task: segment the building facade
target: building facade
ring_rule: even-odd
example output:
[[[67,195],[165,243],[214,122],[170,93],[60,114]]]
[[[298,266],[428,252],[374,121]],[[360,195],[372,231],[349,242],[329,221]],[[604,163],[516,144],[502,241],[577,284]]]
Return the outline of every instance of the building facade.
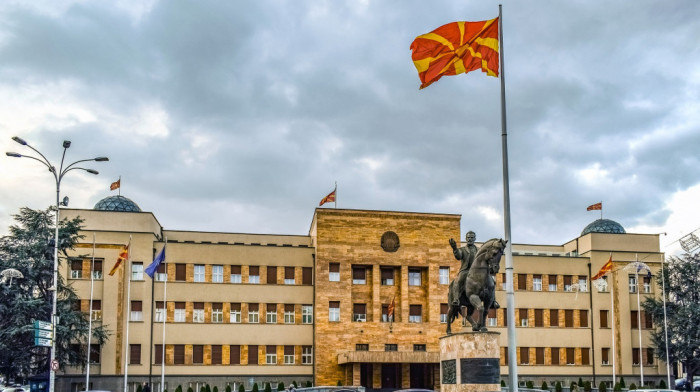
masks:
[[[271,235],[163,230],[156,218],[121,196],[113,196],[108,204],[102,200],[94,210],[61,209],[62,217],[83,217],[85,237],[60,270],[81,297],[80,308],[112,333],[107,343],[91,354],[91,388],[123,389],[125,365],[131,390],[150,378],[157,389],[164,360],[166,388],[198,389],[201,385],[250,389],[267,384],[362,385],[368,388],[439,388],[438,338],[445,333],[448,286],[460,267],[447,240],[460,238],[460,215],[333,209],[316,209],[308,235]],[[666,365],[653,356],[648,333],[657,321],[638,311],[637,296],[656,295],[655,275],[663,259],[657,235],[627,234],[616,222],[599,220],[589,225],[579,237],[562,245],[513,244],[518,373],[520,381],[551,382],[583,379],[610,380],[614,371],[628,380],[638,379],[642,367],[646,384],[665,378]],[[488,329],[501,333],[501,378],[508,379],[504,272],[497,276],[497,299],[503,308],[489,312]],[[57,379],[61,390],[77,391],[84,386],[84,369],[67,369]],[[592,288],[590,278],[612,257],[614,268],[606,287]],[[143,271],[165,245],[166,262],[152,280]],[[124,244],[130,243],[130,260],[112,276],[107,275]],[[651,277],[628,266],[639,259],[651,268]],[[95,237],[95,266],[91,275],[93,232]],[[94,276],[92,310],[90,306],[90,275]]]

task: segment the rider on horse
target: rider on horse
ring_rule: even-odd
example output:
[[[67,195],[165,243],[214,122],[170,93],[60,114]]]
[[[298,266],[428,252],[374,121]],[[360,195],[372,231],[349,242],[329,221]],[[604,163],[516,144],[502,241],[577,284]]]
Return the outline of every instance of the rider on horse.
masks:
[[[461,262],[460,270],[458,271],[455,284],[451,286],[453,301],[452,305],[459,307],[459,299],[464,291],[464,286],[467,276],[478,250],[474,243],[476,236],[473,231],[468,231],[465,237],[467,245],[464,247],[457,248],[455,240],[451,238],[449,242],[452,248],[455,258]],[[494,300],[493,308],[497,309],[501,306]]]

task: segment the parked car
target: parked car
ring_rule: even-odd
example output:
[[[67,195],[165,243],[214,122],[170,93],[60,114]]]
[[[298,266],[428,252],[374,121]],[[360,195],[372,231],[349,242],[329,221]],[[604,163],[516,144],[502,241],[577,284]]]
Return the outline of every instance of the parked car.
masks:
[[[26,391],[24,388],[18,387],[9,387],[4,389],[3,388],[2,392],[29,392],[28,388]]]

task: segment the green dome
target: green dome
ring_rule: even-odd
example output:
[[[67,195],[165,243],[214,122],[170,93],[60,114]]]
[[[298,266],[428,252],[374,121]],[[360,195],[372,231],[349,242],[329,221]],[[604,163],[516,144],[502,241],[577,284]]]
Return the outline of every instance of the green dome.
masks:
[[[127,212],[142,212],[139,206],[131,200],[125,197],[119,195],[117,196],[110,196],[105,198],[101,200],[94,206],[94,210],[108,211]]]
[[[603,233],[622,234],[626,234],[625,229],[618,223],[612,220],[606,219],[597,219],[585,227],[580,236],[590,233]]]

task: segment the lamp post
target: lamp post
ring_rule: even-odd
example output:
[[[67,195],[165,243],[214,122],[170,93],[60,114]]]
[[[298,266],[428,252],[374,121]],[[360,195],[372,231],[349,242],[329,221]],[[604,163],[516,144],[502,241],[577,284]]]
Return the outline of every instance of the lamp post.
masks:
[[[58,169],[53,165],[49,161],[44,155],[21,138],[15,136],[11,138],[16,142],[31,149],[41,157],[41,159],[33,156],[24,155],[14,152],[6,152],[7,156],[18,158],[28,158],[39,162],[48,168],[49,172],[53,174],[56,186],[56,197],[55,228],[54,248],[53,285],[50,290],[53,291],[51,322],[53,325],[53,335],[50,358],[52,364],[56,358],[56,331],[58,322],[57,309],[57,292],[58,270],[59,225],[60,185],[63,178],[70,170],[82,170],[95,175],[99,174],[96,170],[75,166],[79,163],[92,161],[101,162],[108,161],[108,157],[99,157],[79,160],[64,166],[66,150],[70,147],[71,142],[67,140],[63,142],[63,152],[60,165]],[[55,369],[50,365],[50,379],[49,392],[54,392],[55,382]]]

